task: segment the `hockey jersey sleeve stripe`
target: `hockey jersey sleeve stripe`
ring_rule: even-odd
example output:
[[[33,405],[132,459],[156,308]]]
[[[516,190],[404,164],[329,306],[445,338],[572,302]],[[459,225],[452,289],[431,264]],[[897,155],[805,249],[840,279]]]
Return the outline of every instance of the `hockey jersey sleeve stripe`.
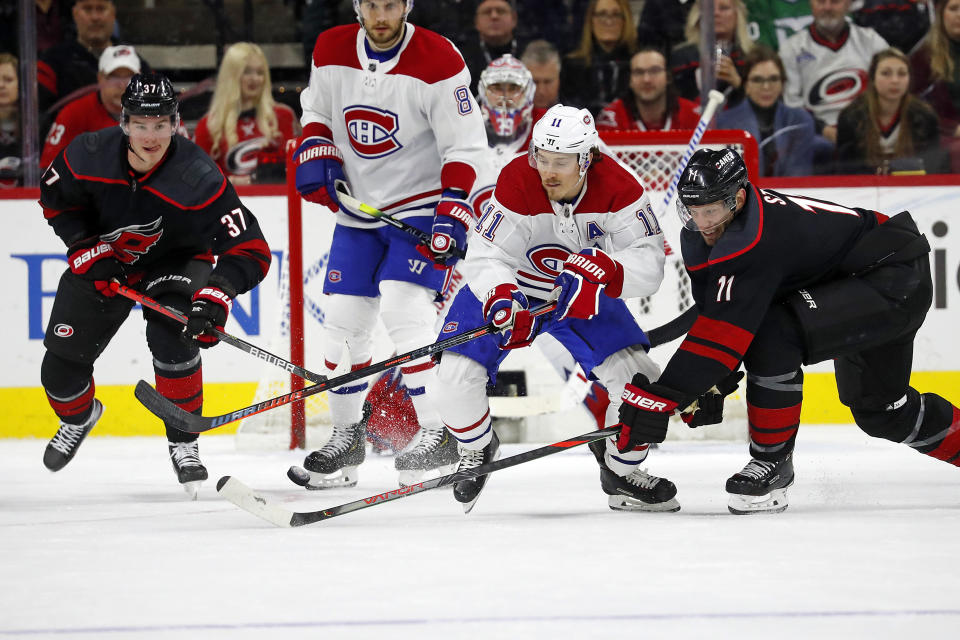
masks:
[[[720,350],[695,343],[689,340],[684,340],[677,351],[686,351],[690,353],[711,359],[721,364],[727,369],[731,371],[739,364],[739,359]]]
[[[753,339],[754,335],[745,329],[724,321],[712,319],[700,314],[688,333],[688,337],[697,338],[725,346],[742,357]]]
[[[423,200],[439,197],[442,193],[442,189],[437,189],[413,195],[385,206],[381,208],[381,211],[389,211],[406,205],[419,200]]]
[[[98,176],[91,176],[77,173],[72,166],[69,160],[68,153],[64,152],[63,159],[65,164],[75,179],[112,184],[118,184],[125,185],[127,184],[126,180],[121,179],[97,177]]]
[[[257,261],[262,276],[265,276],[269,269],[271,262],[271,256],[268,245],[264,241],[259,239],[255,239],[234,246],[224,252],[224,255],[232,255],[247,259],[251,258]]]
[[[789,407],[774,409],[760,408],[748,403],[748,416],[751,428],[756,428],[766,432],[781,431],[794,427],[799,423],[802,404],[800,403]]]
[[[83,210],[79,207],[58,210],[45,207],[44,208],[41,201],[41,207],[43,207],[43,215],[46,220],[51,220],[64,213],[75,211],[79,211]]]
[[[333,134],[331,129],[327,125],[317,122],[310,122],[304,126],[300,142],[311,137],[322,137],[332,141],[333,138]]]
[[[444,164],[441,170],[441,184],[443,190],[452,189],[457,189],[466,194],[471,193],[476,179],[476,170],[470,165],[464,162],[452,161]]]
[[[204,209],[222,195],[226,188],[227,182],[226,178],[224,177],[219,188],[216,193],[207,200],[201,203],[194,205],[186,205],[179,203],[152,187],[144,185],[143,189],[147,191],[178,208],[184,210],[197,210]]]
[[[518,269],[517,272],[517,276],[520,277],[537,282],[547,283],[552,285],[556,279],[537,275]]]

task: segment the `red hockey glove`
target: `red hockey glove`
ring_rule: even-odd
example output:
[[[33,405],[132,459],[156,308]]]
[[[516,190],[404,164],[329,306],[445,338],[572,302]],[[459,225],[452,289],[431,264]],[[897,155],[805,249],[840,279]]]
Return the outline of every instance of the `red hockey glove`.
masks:
[[[698,398],[696,411],[688,413],[682,413],[681,418],[689,427],[693,428],[701,426],[716,424],[722,422],[723,415],[724,399],[738,388],[738,384],[745,374],[738,368],[722,380],[714,387]]]
[[[601,291],[614,298],[619,297],[622,290],[624,277],[623,267],[600,249],[588,248],[577,253],[569,255],[563,265],[563,269],[555,280],[555,291],[559,288],[559,295],[557,299],[557,319],[561,320],[567,317],[586,319],[592,318],[599,312],[600,296]]]
[[[491,323],[501,335],[499,344],[500,348],[505,350],[525,347],[532,343],[542,324],[542,316],[534,317],[529,310],[529,305],[525,296],[514,283],[504,283],[495,287],[487,294],[483,307],[483,313],[486,320]]]
[[[201,348],[208,348],[217,344],[220,340],[211,332],[215,329],[222,332],[232,306],[232,300],[235,295],[232,288],[222,279],[213,277],[208,284],[195,292],[192,298],[193,303],[183,332],[188,336],[196,340]]]
[[[310,137],[303,141],[294,153],[293,158],[296,168],[295,180],[297,190],[304,199],[326,206],[336,212],[341,208],[336,195],[337,183],[347,184],[343,169],[343,156],[337,147],[329,140],[319,137]]]
[[[85,280],[92,281],[98,292],[107,297],[112,297],[117,294],[109,287],[110,279],[121,278],[124,274],[124,269],[122,263],[116,259],[112,246],[96,238],[92,238],[75,243],[67,252],[70,271]]]
[[[468,231],[475,222],[472,209],[466,201],[463,193],[457,190],[444,190],[442,197],[436,207],[429,247],[419,246],[418,251],[433,261],[435,269],[446,269],[452,267],[459,259],[453,252],[455,248],[466,250]]]
[[[689,403],[684,401],[679,392],[655,383],[650,383],[647,377],[638,373],[625,387],[622,397],[622,404],[619,410],[619,416],[622,426],[617,442],[618,449],[622,452],[629,451],[642,444],[663,442],[667,432],[670,415],[680,406],[686,407]]]

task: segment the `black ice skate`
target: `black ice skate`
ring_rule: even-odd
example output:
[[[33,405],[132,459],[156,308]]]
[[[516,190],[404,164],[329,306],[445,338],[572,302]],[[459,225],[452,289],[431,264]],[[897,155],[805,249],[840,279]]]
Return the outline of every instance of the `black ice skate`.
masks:
[[[202,482],[208,479],[208,472],[199,458],[198,441],[188,442],[174,442],[168,441],[168,449],[172,464],[179,482],[190,497],[195,500]]]
[[[399,473],[399,485],[404,486],[410,486],[421,481],[427,471],[439,470],[439,475],[444,475],[452,472],[460,459],[456,442],[444,425],[437,427],[422,427],[406,447],[395,456],[395,466]]]
[[[483,464],[493,461],[498,457],[499,440],[496,434],[493,430],[491,440],[482,450],[471,450],[458,445],[460,456],[460,461],[457,468],[457,473],[470,471]],[[464,513],[469,513],[472,509],[487,481],[488,476],[485,475],[455,482],[453,488],[454,498],[463,505]]]
[[[293,466],[288,471],[288,476],[294,483],[311,490],[318,490],[339,487],[354,487],[358,480],[357,467],[365,460],[365,428],[363,422],[350,425],[334,425],[332,433],[328,441],[321,449],[312,452],[304,459],[304,468]]]
[[[608,505],[613,510],[628,511],[675,512],[680,510],[680,506],[675,497],[677,493],[676,486],[669,480],[652,475],[638,468],[626,476],[621,476],[612,471],[604,462],[605,440],[592,441],[588,446],[594,454],[600,467],[601,488],[608,496]]]
[[[94,398],[90,417],[82,424],[77,425],[61,422],[58,430],[46,447],[43,458],[43,464],[50,470],[55,472],[61,470],[73,458],[87,434],[90,432],[102,415],[103,411],[103,404],[98,400]]]
[[[788,507],[787,490],[794,482],[794,473],[791,454],[782,460],[770,462],[753,459],[739,472],[730,477],[726,483],[726,490],[730,495],[728,506],[730,512],[737,515],[743,515],[755,513],[780,513]]]

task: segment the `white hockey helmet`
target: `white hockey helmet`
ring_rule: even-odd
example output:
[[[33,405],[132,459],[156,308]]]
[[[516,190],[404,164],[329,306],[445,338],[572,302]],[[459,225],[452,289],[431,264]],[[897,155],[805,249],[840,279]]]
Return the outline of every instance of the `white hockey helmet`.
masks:
[[[521,62],[510,54],[505,54],[491,62],[481,74],[478,87],[479,101],[485,122],[496,137],[514,139],[524,132],[532,119],[533,103],[536,87],[530,72]],[[513,99],[508,102],[507,96],[501,95],[499,101],[493,102],[488,94],[494,85],[509,85],[517,87]]]
[[[593,116],[588,110],[559,104],[553,106],[538,120],[533,129],[529,158],[532,167],[536,167],[536,153],[537,149],[554,152],[578,154],[578,162],[580,169],[580,178],[584,176],[591,163],[592,150],[599,147],[599,139]]]
[[[358,20],[363,27],[363,22],[360,10],[361,0],[353,0],[353,6]],[[405,21],[409,14],[412,9],[414,4],[414,0],[398,0],[405,2],[404,19]]]

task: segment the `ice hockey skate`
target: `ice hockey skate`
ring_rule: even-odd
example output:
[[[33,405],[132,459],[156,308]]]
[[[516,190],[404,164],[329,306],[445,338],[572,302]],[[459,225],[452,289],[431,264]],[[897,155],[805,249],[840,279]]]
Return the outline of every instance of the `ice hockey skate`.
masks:
[[[356,486],[358,479],[357,467],[365,460],[365,429],[362,422],[351,425],[334,425],[332,433],[328,441],[321,449],[311,452],[305,459],[303,468],[292,466],[288,471],[288,476],[293,482],[310,490],[319,490],[340,487],[351,487]]]
[[[605,440],[595,440],[588,445],[595,456],[600,467],[601,488],[608,496],[608,505],[612,510],[625,511],[673,512],[681,510],[675,497],[677,492],[676,486],[669,480],[652,475],[638,468],[626,476],[621,476],[612,471],[604,462]]]
[[[192,499],[196,500],[201,483],[208,479],[208,472],[199,458],[198,441],[189,442],[168,442],[168,449],[172,464],[177,476],[178,480],[186,492]]]
[[[46,447],[43,458],[44,465],[50,470],[55,472],[60,470],[69,463],[76,453],[87,434],[90,432],[102,415],[103,411],[103,404],[98,400],[94,398],[90,416],[84,423],[76,425],[61,421],[59,429]]]
[[[794,483],[794,473],[791,454],[782,460],[770,462],[753,459],[739,472],[730,477],[726,483],[726,490],[730,495],[728,506],[730,512],[737,515],[744,515],[756,513],[778,513],[784,511],[788,506],[787,489]]]
[[[399,486],[410,486],[423,480],[427,473],[436,470],[440,476],[453,472],[460,458],[455,440],[444,426],[434,427],[422,427],[404,449],[397,453],[395,460],[395,466],[399,473]]]
[[[491,441],[481,450],[469,450],[458,444],[460,459],[457,472],[469,472],[483,464],[493,461],[499,456],[499,440],[495,432],[491,430],[492,434]],[[489,476],[485,475],[455,482],[453,489],[455,499],[463,505],[464,513],[470,513],[487,481]]]

